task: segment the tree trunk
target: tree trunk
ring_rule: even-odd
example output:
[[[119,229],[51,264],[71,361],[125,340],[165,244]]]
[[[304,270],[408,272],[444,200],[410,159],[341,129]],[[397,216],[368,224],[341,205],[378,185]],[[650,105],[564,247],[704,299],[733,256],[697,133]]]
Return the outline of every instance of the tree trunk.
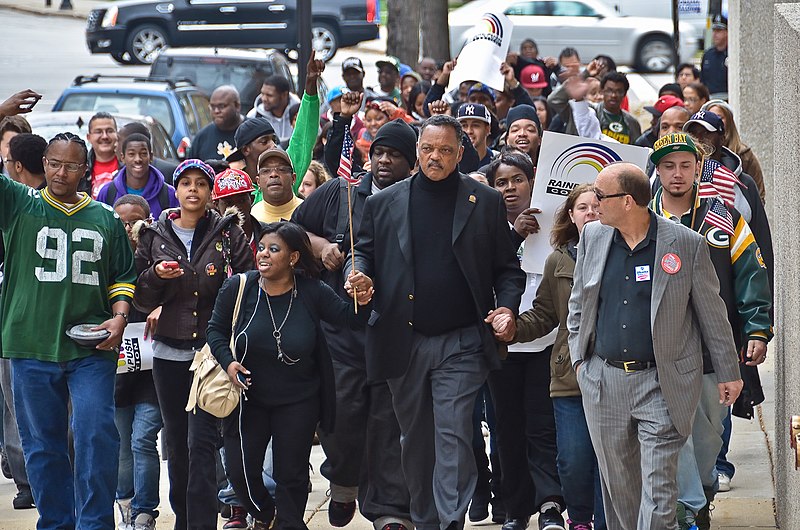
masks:
[[[422,0],[387,0],[387,53],[396,57],[403,63],[416,67],[419,57],[420,44],[419,31]]]
[[[423,0],[422,5],[422,53],[423,57],[431,57],[438,62],[450,60],[452,57],[451,53],[456,53],[460,50],[450,50],[448,23],[448,0]]]

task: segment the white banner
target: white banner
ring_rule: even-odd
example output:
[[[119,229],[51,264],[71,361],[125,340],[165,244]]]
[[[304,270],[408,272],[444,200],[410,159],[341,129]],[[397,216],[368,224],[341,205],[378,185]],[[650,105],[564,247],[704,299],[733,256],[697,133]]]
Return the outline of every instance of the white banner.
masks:
[[[501,92],[504,88],[504,78],[500,71],[500,66],[506,59],[513,29],[513,24],[507,16],[501,13],[485,13],[480,20],[468,34],[467,41],[458,56],[457,64],[450,76],[448,91],[458,87],[463,81],[477,81]]]
[[[152,340],[143,338],[144,334],[145,322],[140,323],[132,323],[126,326],[119,354],[117,374],[122,374],[132,372],[152,369],[153,359]]]
[[[526,272],[541,274],[547,257],[554,250],[550,244],[550,237],[556,214],[573,188],[584,183],[593,183],[600,171],[609,164],[620,161],[631,162],[646,171],[649,149],[636,146],[602,141],[546,131],[543,136],[531,201],[531,207],[540,209],[542,213],[536,215],[540,228],[540,232],[528,236],[524,245],[522,267]]]

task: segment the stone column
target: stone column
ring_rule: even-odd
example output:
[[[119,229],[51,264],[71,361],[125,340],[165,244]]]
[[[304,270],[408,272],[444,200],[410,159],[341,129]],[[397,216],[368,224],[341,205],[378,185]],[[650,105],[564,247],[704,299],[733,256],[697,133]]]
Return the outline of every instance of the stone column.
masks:
[[[780,528],[786,530],[800,530],[800,471],[794,470],[794,454],[789,445],[789,419],[792,414],[800,414],[800,244],[800,224],[797,214],[797,208],[800,198],[797,176],[800,165],[800,111],[798,83],[800,79],[800,62],[797,57],[800,46],[800,3],[774,5],[774,16],[768,18],[774,22],[774,67],[774,83],[766,76],[754,81],[764,83],[760,105],[767,103],[774,86],[774,114],[769,115],[762,105],[760,115],[774,124],[774,131],[764,131],[764,142],[774,141],[772,193],[768,200],[774,201],[772,223],[776,260],[775,283],[775,316],[777,333],[770,350],[776,357],[775,465],[777,514]],[[772,42],[762,35],[763,48]],[[755,103],[752,99],[744,108]],[[749,21],[760,17],[747,17]]]

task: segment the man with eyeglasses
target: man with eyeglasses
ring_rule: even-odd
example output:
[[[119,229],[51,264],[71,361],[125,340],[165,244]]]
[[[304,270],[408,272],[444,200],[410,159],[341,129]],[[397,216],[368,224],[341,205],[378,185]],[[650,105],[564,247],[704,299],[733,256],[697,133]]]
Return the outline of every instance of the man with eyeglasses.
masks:
[[[633,144],[641,134],[641,126],[635,117],[620,107],[630,87],[629,82],[625,74],[614,71],[610,71],[601,78],[601,90],[604,100],[600,103],[587,103],[599,121],[601,133],[623,144]],[[567,80],[548,97],[548,102],[567,124],[566,134],[579,135],[573,108],[570,104],[571,92],[569,85],[579,80],[580,76],[575,76]]]
[[[293,193],[293,184],[296,177],[290,157],[285,151],[276,146],[263,152],[258,158],[258,183],[263,195],[263,200],[253,206],[251,213],[259,222],[268,223],[284,220],[290,220],[294,211],[303,201]]]
[[[237,128],[242,122],[244,118],[241,113],[240,97],[237,89],[231,85],[223,85],[213,91],[210,98],[209,107],[212,117],[212,121],[198,132],[194,138],[190,149],[191,157],[203,160],[212,159],[224,159],[234,150],[235,142],[234,135]]]
[[[741,392],[742,386],[731,328],[705,238],[683,226],[656,215],[648,207],[651,198],[649,180],[641,169],[630,163],[616,163],[600,171],[594,185],[599,205],[599,223],[586,224],[580,239],[567,321],[571,357],[581,391],[587,422],[600,467],[606,519],[609,530],[677,530],[676,507],[678,489],[676,477],[679,451],[689,437],[702,386],[704,345],[707,349],[716,374],[719,403],[732,404]]]
[[[117,126],[115,118],[107,112],[98,112],[91,117],[88,124],[88,132],[86,138],[91,146],[88,157],[85,174],[79,184],[78,191],[90,193],[92,198],[96,198],[99,191],[106,183],[111,181],[121,166],[116,155],[117,139]]]
[[[113,509],[117,478],[119,436],[114,420],[114,389],[119,345],[126,325],[136,278],[132,252],[125,229],[112,209],[77,190],[88,163],[85,143],[73,133],[59,133],[49,142],[43,158],[47,187],[39,192],[0,176],[0,225],[7,247],[2,302],[2,356],[11,360],[14,403],[27,472],[39,518],[37,528],[109,529],[115,526]],[[100,335],[96,345],[74,343],[65,333],[72,325],[84,323]],[[68,431],[71,425],[74,441],[74,457],[70,457]]]

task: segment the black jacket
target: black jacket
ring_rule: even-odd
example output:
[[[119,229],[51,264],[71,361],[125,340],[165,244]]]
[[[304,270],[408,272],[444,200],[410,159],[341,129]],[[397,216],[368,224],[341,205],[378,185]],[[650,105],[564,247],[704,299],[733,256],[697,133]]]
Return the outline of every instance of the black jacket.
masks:
[[[237,223],[237,216],[232,214],[222,217],[214,210],[209,210],[196,228],[191,261],[187,260],[185,247],[174,232],[168,217],[177,210],[164,211],[159,221],[141,230],[135,256],[137,271],[140,275],[134,297],[134,307],[147,314],[158,306],[163,306],[155,339],[176,348],[184,349],[199,348],[205,343],[206,326],[210,318],[217,294],[225,278],[226,260],[223,255],[223,246],[230,246],[230,263],[234,273],[252,270],[254,266],[254,257],[243,232]],[[160,279],[155,272],[155,265],[163,261],[178,261],[184,273],[181,277],[169,280]]]
[[[348,303],[336,294],[323,282],[296,275],[297,295],[311,314],[316,326],[316,342],[314,350],[315,362],[320,370],[320,427],[327,432],[332,432],[335,422],[335,381],[330,355],[320,325],[322,320],[337,325],[363,326],[369,314],[368,306],[359,309],[358,316],[354,314],[352,303]],[[238,282],[227,280],[219,292],[207,330],[208,343],[214,355],[225,370],[234,359],[230,347],[230,342],[233,311],[238,290]],[[242,303],[235,331],[237,335],[245,329],[255,310],[254,304]],[[247,292],[259,289],[258,282],[261,275],[256,271],[248,271],[246,275],[246,282],[243,300],[248,300]],[[247,341],[237,341],[237,359],[242,357],[240,350]]]
[[[413,179],[428,178],[420,172],[410,178],[399,182],[368,198],[365,205],[355,249],[355,268],[373,279],[375,286],[374,308],[369,319],[366,337],[367,374],[370,381],[385,380],[403,375],[407,371],[413,339],[414,283],[410,211],[410,192]],[[460,174],[454,215],[452,244],[454,253],[475,301],[475,324],[480,326],[484,351],[490,369],[500,368],[498,348],[490,328],[482,321],[491,309],[502,306],[517,312],[526,280],[510,238],[506,210],[501,195],[495,190]],[[347,257],[343,271],[346,276],[351,271],[351,258]]]

